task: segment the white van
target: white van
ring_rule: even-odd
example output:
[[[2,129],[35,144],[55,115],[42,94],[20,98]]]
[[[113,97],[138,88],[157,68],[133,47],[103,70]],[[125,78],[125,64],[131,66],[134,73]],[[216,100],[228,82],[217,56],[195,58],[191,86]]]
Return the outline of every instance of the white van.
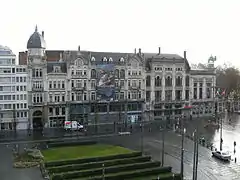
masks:
[[[78,122],[76,121],[65,121],[64,124],[64,129],[67,130],[83,130],[84,128],[85,127]]]

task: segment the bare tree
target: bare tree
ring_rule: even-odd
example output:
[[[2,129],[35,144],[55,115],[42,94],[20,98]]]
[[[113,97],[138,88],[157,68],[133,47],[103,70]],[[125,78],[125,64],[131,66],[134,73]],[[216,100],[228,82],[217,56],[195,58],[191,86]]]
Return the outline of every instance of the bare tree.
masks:
[[[228,93],[229,93],[238,89],[239,89],[240,81],[240,74],[239,69],[233,66],[225,66],[225,65],[222,67],[218,67],[217,72],[217,77],[216,82],[217,86],[224,88],[225,88]]]

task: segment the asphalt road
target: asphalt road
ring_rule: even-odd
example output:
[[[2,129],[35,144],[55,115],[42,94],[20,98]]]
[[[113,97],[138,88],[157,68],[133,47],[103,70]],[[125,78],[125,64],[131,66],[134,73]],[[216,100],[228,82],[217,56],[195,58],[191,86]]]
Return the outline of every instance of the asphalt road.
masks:
[[[0,179],[3,180],[43,180],[39,168],[35,167],[36,168],[20,169],[13,168],[13,164],[12,149],[11,147],[7,147],[6,145],[0,145]]]
[[[200,180],[235,180],[240,179],[240,163],[236,163],[232,162],[228,163],[225,163],[216,159],[211,156],[210,150],[199,145],[199,155],[198,178]],[[11,144],[8,148],[6,145],[0,144],[0,167],[0,174],[1,180],[16,180],[14,179],[23,180],[40,180],[42,179],[38,168],[24,169],[14,169],[12,166],[12,159]],[[165,145],[165,165],[169,165],[173,167],[173,171],[178,173],[180,172],[181,156],[181,137],[173,132],[167,132],[166,136]],[[94,140],[101,142],[114,144],[137,150],[141,150],[141,134],[139,131],[132,135],[126,136],[112,136],[94,137]],[[154,160],[160,160],[161,162],[162,138],[161,133],[157,132],[151,133],[145,131],[144,136],[144,153],[152,156]],[[185,137],[184,150],[185,148],[184,159],[184,174],[187,179],[192,179],[193,146],[193,142]],[[240,127],[240,125],[234,122],[238,122],[235,117],[230,124],[224,121],[223,131],[224,137],[224,144],[233,144],[230,142],[240,136],[238,127]],[[217,140],[219,136],[219,132],[216,130],[214,131],[202,132],[202,134],[211,134],[205,138],[211,140],[215,143],[218,144]],[[192,125],[188,127],[187,130],[190,134],[192,129],[195,127],[189,128],[192,126],[201,126],[197,123],[193,123],[192,121]],[[233,133],[232,128],[235,128]],[[237,147],[239,145],[237,141]],[[21,145],[23,148],[24,144]],[[225,139],[228,137],[228,140]]]
[[[217,159],[213,158],[209,149],[199,146],[199,155],[198,176],[198,180],[235,180],[240,179],[240,165],[233,162],[227,163],[222,162]],[[173,172],[180,172],[181,154],[181,137],[173,132],[169,132],[166,134],[165,149],[165,165],[169,165],[173,167]],[[159,133],[145,133],[144,138],[144,152],[151,155],[154,160],[161,160],[162,155],[161,154],[162,145],[161,134]],[[133,135],[121,137],[113,137],[100,140],[103,142],[119,145],[133,149],[137,150],[141,150],[141,137],[140,134]],[[184,147],[185,151],[184,156],[184,175],[187,180],[192,179],[192,175],[193,151],[193,143],[190,139],[185,139]]]

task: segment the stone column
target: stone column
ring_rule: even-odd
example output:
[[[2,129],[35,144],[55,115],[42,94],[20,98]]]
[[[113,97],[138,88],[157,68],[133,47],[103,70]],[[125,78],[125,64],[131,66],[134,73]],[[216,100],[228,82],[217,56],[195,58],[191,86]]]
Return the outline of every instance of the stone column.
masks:
[[[151,74],[151,101],[155,100],[155,78],[153,74]]]
[[[166,100],[165,99],[165,74],[162,78],[162,101]]]
[[[206,78],[203,78],[203,88],[202,86],[203,90],[203,99],[206,99],[207,98],[206,89],[207,88],[206,83]]]
[[[197,82],[197,88],[196,86],[197,90],[197,99],[199,99],[199,94],[200,90],[199,92],[200,85],[199,87],[199,82]]]
[[[176,73],[172,74],[172,100],[175,100],[175,95],[176,97],[175,93],[176,87],[175,89],[176,85],[176,78],[175,74]]]
[[[185,72],[182,78],[182,99],[185,100],[186,98],[185,99],[186,96],[185,94],[186,88],[185,84],[186,86],[186,80],[185,82],[186,78],[186,75]]]

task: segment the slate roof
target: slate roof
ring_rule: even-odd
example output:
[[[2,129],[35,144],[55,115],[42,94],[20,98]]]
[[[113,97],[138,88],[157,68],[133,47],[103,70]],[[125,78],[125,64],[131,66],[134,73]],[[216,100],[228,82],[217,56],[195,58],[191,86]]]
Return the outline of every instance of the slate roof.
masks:
[[[213,70],[215,69],[210,70],[212,69],[209,69],[205,70],[190,70],[190,74],[193,75],[216,75],[215,71]]]
[[[8,55],[14,55],[12,51],[9,47],[0,45],[0,55],[5,55],[3,56]]]
[[[46,44],[44,39],[42,35],[38,32],[37,28],[36,26],[35,31],[30,37],[27,43],[27,49],[36,48],[46,48]]]

